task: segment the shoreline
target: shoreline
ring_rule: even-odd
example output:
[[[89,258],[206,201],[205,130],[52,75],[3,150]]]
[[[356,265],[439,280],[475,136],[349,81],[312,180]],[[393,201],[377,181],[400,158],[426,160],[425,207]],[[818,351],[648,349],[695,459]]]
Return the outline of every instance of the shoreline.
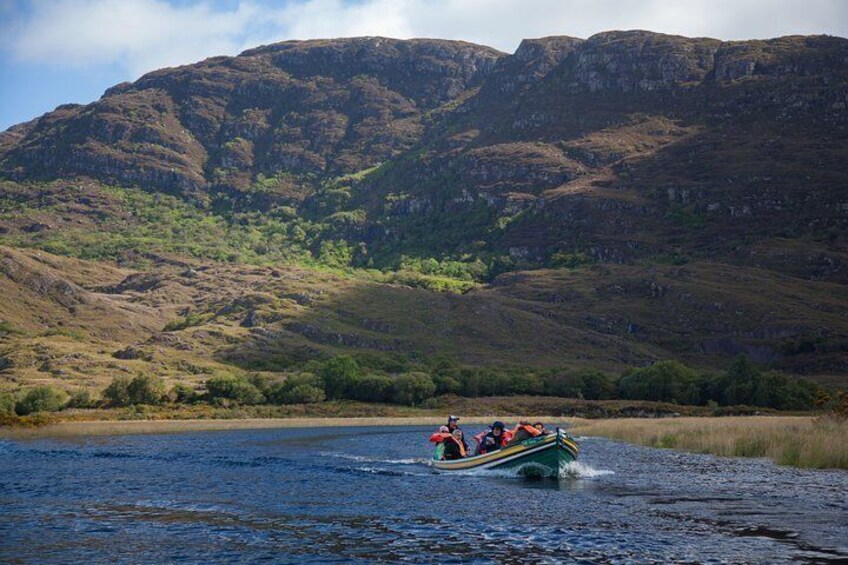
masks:
[[[394,417],[303,417],[279,418],[210,419],[108,420],[70,421],[59,422],[36,427],[0,427],[0,439],[72,438],[79,437],[145,434],[189,433],[207,431],[228,431],[312,427],[341,427],[441,425],[446,422],[447,414],[443,417],[430,416]],[[539,419],[547,422],[572,420],[572,418],[546,416],[504,417],[510,421]],[[460,418],[462,424],[481,425],[491,423],[492,417],[469,416]]]

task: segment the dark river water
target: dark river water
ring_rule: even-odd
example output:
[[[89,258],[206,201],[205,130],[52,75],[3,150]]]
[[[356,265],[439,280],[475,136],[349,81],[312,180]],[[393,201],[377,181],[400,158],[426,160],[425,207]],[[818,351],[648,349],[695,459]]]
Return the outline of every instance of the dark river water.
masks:
[[[733,563],[848,562],[848,472],[787,469],[762,460],[731,459],[630,446],[596,438],[583,438],[581,460],[561,479],[534,480],[488,474],[438,475],[426,466],[429,428],[322,428],[127,436],[73,440],[0,441],[0,563],[282,562],[547,563],[569,562],[606,563],[729,562]]]

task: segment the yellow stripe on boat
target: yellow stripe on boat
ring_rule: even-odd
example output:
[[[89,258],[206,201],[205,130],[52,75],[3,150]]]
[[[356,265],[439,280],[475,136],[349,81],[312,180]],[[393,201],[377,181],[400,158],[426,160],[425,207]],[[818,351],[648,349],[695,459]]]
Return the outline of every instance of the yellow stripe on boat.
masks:
[[[539,441],[528,445],[522,444],[511,446],[489,453],[464,459],[441,461],[434,461],[434,467],[441,468],[455,469],[457,470],[480,466],[500,459],[504,459],[523,452],[531,450],[535,450],[544,445],[554,443],[557,439],[556,435],[552,434],[544,437]]]

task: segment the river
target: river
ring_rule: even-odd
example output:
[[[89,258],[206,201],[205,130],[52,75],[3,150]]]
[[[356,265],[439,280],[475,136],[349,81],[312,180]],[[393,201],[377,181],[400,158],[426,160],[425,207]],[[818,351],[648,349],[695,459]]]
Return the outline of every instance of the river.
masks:
[[[139,563],[162,562],[211,563],[254,562],[299,563],[317,562],[512,563],[617,563],[720,562],[725,563],[848,562],[848,472],[816,471],[780,467],[764,460],[722,458],[632,446],[598,438],[581,438],[581,459],[560,479],[533,480],[485,473],[450,476],[438,475],[427,466],[429,427],[283,429],[63,439],[0,440],[0,563]]]

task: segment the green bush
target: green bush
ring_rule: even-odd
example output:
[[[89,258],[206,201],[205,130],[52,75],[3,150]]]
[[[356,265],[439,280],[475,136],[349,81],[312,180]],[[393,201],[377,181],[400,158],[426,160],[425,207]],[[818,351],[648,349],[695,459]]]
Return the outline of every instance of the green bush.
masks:
[[[279,397],[280,404],[301,404],[322,402],[325,398],[325,394],[323,389],[316,386],[305,384],[301,384],[281,393]]]
[[[171,389],[168,396],[170,397],[173,402],[183,404],[190,404],[195,402],[199,399],[197,393],[194,388],[182,383],[176,383]]]
[[[0,393],[0,415],[11,415],[15,413],[15,404],[16,404],[14,396],[10,393]]]
[[[60,410],[65,406],[68,396],[64,391],[48,385],[43,386],[39,386],[29,390],[21,400],[16,403],[15,408],[15,412],[20,416],[31,414],[37,412],[52,412]]]
[[[90,392],[88,389],[82,389],[73,393],[68,401],[67,406],[69,408],[78,408],[82,409],[93,408],[95,405]]]
[[[701,384],[695,372],[677,361],[658,361],[651,366],[627,371],[620,379],[618,383],[618,392],[621,399],[638,400],[646,400],[686,404],[701,404]]]
[[[589,400],[596,400],[611,399],[616,397],[616,388],[611,377],[597,371],[585,371],[581,372],[554,372],[544,378],[544,393],[549,395],[570,398],[581,398]]]
[[[358,364],[352,357],[346,355],[342,355],[333,358],[325,362],[320,369],[319,374],[323,380],[326,396],[331,399],[340,399],[346,397],[356,379],[362,375],[361,369]]]
[[[428,374],[419,372],[412,372],[401,375],[394,380],[392,394],[393,401],[399,404],[414,406],[433,396],[436,390],[436,386],[432,379]]]
[[[436,386],[436,394],[440,395],[449,394],[458,394],[461,390],[461,383],[456,378],[445,375],[437,375],[433,377],[433,379]]]
[[[262,393],[252,384],[246,379],[230,375],[222,375],[211,378],[205,382],[209,399],[214,401],[219,399],[230,400],[240,404],[246,404],[251,405],[264,403],[266,399]]]
[[[722,376],[714,381],[708,389],[708,395],[725,405],[742,404],[780,409],[804,410],[814,407],[817,394],[820,389],[812,383],[798,379],[791,378],[775,371],[763,373],[759,370],[744,356],[739,356]]]
[[[165,387],[163,381],[158,377],[150,375],[139,375],[131,380],[128,386],[127,391],[129,399],[129,403],[135,405],[139,404],[154,405],[159,404],[163,401],[165,394]]]
[[[103,392],[103,397],[110,406],[119,407],[130,405],[130,399],[128,390],[131,382],[130,378],[126,376],[116,376]]]
[[[274,404],[288,404],[311,403],[323,401],[325,397],[325,392],[323,386],[323,382],[320,377],[312,373],[306,372],[289,376],[286,380],[273,386],[268,393],[269,400]]]
[[[206,321],[207,317],[195,313],[191,313],[181,319],[170,322],[163,328],[163,331],[168,332],[178,331],[200,325]]]
[[[368,402],[387,402],[391,400],[392,396],[394,383],[393,379],[387,376],[376,374],[370,374],[360,377],[354,378],[349,385],[347,394],[347,398]]]

